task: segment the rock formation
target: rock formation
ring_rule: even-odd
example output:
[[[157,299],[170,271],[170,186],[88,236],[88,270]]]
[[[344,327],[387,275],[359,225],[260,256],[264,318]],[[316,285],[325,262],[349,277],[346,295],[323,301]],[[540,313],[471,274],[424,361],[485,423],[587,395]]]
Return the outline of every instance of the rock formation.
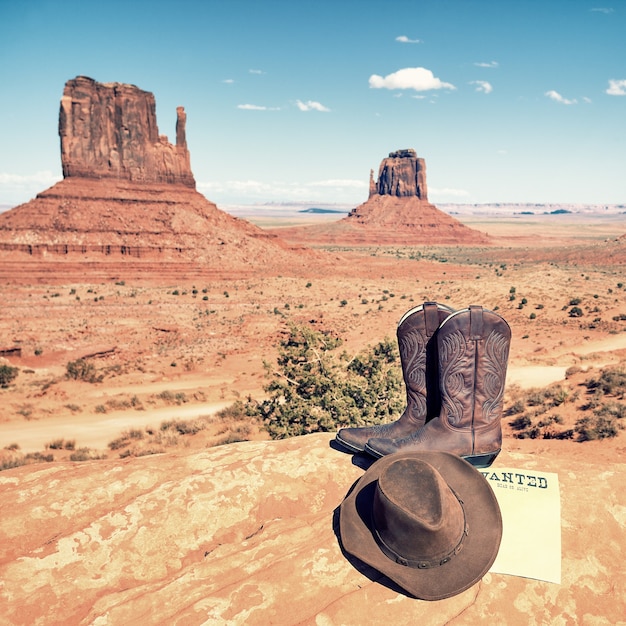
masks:
[[[618,624],[626,614],[625,544],[624,533],[626,502],[623,488],[624,464],[618,455],[594,465],[576,443],[566,442],[558,454],[525,453],[503,450],[493,466],[558,473],[561,490],[562,548],[562,584],[491,573],[469,590],[445,600],[430,602],[412,599],[378,572],[344,553],[336,533],[337,509],[353,483],[364,473],[363,461],[329,447],[333,434],[319,433],[275,442],[243,442],[192,453],[172,453],[138,458],[28,466],[0,472],[2,496],[0,523],[0,622],[14,626],[96,624],[227,624],[248,626],[274,624],[472,624],[486,622],[501,624]],[[521,536],[518,543],[533,542],[533,536]]]
[[[60,106],[59,127],[62,166],[64,179],[29,202],[0,214],[0,254],[13,260],[15,252],[49,260],[61,257],[74,260],[84,258],[112,261],[116,258],[209,263],[213,269],[255,270],[271,263],[292,267],[303,266],[311,251],[294,250],[277,237],[220,210],[196,190],[186,138],[186,115],[182,106],[177,108],[176,145],[170,144],[165,136],[159,135],[156,120],[154,95],[131,85],[117,83],[103,84],[86,77],[78,77],[66,83]]]
[[[378,182],[374,182],[372,170],[370,174],[370,198],[375,195],[387,195],[399,197],[415,197],[427,202],[426,167],[424,159],[418,158],[414,149],[405,149],[390,153],[388,158],[382,160],[379,170]]]
[[[366,202],[353,209],[347,217],[334,223],[305,227],[280,229],[280,235],[290,241],[301,243],[322,243],[372,245],[405,245],[422,244],[439,245],[443,244],[482,245],[489,243],[489,236],[468,227],[428,202],[425,159],[418,158],[414,149],[405,149],[392,152],[380,163],[378,179],[374,180],[373,171],[370,171],[369,198]]]
[[[107,178],[147,183],[164,183],[179,184],[195,188],[195,182],[191,169],[186,140],[186,116],[183,107],[177,107],[176,145],[171,145],[165,135],[159,135],[156,118],[156,105],[154,95],[133,85],[114,83],[101,84],[88,77],[80,76],[66,83],[61,102],[59,120],[59,133],[61,141],[61,160],[64,177]]]

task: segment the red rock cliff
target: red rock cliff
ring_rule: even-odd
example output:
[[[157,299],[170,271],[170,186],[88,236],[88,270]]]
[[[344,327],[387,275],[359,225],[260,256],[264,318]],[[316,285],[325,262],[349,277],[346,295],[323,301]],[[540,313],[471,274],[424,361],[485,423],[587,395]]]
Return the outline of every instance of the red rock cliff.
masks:
[[[392,152],[380,164],[378,180],[375,184],[371,179],[370,188],[370,195],[389,195],[399,197],[416,197],[427,202],[426,166],[424,158],[418,158],[413,148]]]
[[[59,125],[63,177],[108,178],[150,183],[173,183],[195,188],[195,182],[190,165],[190,156],[187,148],[185,131],[186,117],[183,107],[177,107],[176,145],[170,144],[166,136],[159,134],[156,119],[156,108],[154,95],[133,85],[117,83],[99,83],[90,78],[80,76],[66,82],[60,108]]]

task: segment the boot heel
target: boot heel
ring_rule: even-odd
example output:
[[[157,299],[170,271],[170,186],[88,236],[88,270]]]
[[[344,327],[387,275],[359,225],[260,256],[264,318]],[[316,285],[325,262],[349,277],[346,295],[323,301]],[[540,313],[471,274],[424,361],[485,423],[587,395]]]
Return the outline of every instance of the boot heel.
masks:
[[[489,467],[494,461],[499,454],[500,450],[495,451],[497,452],[490,453],[461,456],[472,465],[477,468],[482,468]]]

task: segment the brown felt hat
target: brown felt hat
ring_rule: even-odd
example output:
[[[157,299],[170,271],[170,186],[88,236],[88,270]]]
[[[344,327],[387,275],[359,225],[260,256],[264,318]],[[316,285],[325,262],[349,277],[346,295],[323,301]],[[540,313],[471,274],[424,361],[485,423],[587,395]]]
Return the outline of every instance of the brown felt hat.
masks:
[[[446,452],[430,451],[396,453],[383,457],[370,466],[340,506],[340,533],[343,546],[346,551],[384,574],[413,596],[426,600],[437,600],[453,596],[473,586],[489,569],[497,556],[502,534],[502,520],[498,503],[492,490],[484,477],[464,459]]]

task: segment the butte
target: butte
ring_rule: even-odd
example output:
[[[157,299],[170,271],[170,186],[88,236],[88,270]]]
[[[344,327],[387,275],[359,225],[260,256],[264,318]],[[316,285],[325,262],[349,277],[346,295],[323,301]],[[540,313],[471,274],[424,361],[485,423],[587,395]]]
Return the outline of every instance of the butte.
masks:
[[[63,179],[31,200],[0,215],[0,274],[11,276],[15,271],[33,270],[35,274],[97,272],[109,272],[121,266],[141,267],[142,273],[154,271],[161,275],[165,270],[176,274],[192,266],[210,272],[235,274],[267,270],[269,266],[295,268],[303,266],[314,252],[292,246],[246,221],[223,212],[196,190],[186,138],[186,115],[183,107],[177,107],[176,144],[172,145],[157,129],[155,96],[133,85],[117,83],[99,83],[90,78],[80,76],[66,82],[60,106],[59,125]]]
[[[381,161],[377,182],[373,177],[373,171],[370,172],[370,190],[368,200],[351,211],[348,216],[338,221],[316,225],[275,229],[270,230],[291,242],[303,244],[382,245],[484,245],[490,242],[488,235],[468,227],[428,202],[425,159],[418,158],[414,149],[394,151]]]

